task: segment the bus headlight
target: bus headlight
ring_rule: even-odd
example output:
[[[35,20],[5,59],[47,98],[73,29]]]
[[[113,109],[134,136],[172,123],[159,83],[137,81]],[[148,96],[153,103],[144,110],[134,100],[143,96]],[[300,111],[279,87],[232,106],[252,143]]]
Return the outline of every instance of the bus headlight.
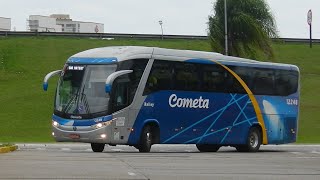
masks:
[[[112,121],[108,121],[106,122],[102,122],[101,124],[101,122],[91,126],[96,129],[97,129],[108,126],[112,123]]]
[[[103,139],[104,139],[108,136],[106,134],[102,134],[99,136]]]
[[[54,127],[59,127],[59,123],[55,121],[53,121],[52,124]]]
[[[96,123],[96,128],[100,128],[104,126],[103,125],[102,123],[98,123],[97,125]]]
[[[108,121],[103,123],[105,124],[103,125],[107,126],[111,125],[112,121]]]

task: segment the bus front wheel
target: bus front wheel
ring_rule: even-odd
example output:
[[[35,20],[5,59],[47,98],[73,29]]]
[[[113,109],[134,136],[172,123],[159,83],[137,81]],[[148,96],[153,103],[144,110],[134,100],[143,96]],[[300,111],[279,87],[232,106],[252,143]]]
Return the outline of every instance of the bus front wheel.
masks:
[[[152,143],[153,138],[153,134],[151,126],[148,125],[144,127],[142,133],[141,132],[140,143],[138,147],[139,151],[140,152],[150,152],[151,147],[153,142]]]
[[[245,145],[242,145],[236,146],[237,151],[242,152],[257,152],[259,149],[262,142],[262,138],[260,129],[257,127],[252,127],[251,129],[250,127],[249,133],[247,139],[247,141]]]
[[[91,143],[91,147],[93,152],[103,152],[105,145],[106,144],[100,143]]]
[[[217,152],[219,150],[220,146],[212,144],[196,144],[197,149],[201,152]]]

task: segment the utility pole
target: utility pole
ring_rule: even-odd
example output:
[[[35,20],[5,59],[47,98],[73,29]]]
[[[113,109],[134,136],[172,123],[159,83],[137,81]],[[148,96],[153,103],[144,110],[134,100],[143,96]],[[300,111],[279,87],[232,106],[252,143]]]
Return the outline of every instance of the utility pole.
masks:
[[[163,41],[163,28],[162,24],[163,26],[163,21],[161,20],[160,19],[159,23],[161,27],[161,31],[162,33],[161,38]]]
[[[308,12],[307,21],[309,25],[310,31],[310,48],[312,48],[312,12],[311,8]]]
[[[228,55],[228,32],[227,17],[227,0],[224,0],[224,4],[225,16],[225,55]]]

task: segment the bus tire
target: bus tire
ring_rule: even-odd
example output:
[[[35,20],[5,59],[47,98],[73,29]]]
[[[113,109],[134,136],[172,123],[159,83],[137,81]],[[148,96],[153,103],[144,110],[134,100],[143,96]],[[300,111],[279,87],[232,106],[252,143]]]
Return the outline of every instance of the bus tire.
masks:
[[[245,145],[242,145],[236,146],[237,151],[242,152],[256,152],[258,151],[260,147],[262,142],[262,138],[260,129],[257,127],[251,127],[248,134],[247,141]]]
[[[196,144],[197,149],[201,152],[216,152],[218,151],[220,147],[219,145],[211,144]]]
[[[91,147],[93,152],[103,152],[105,145],[106,144],[100,143],[91,143]]]
[[[141,152],[150,152],[151,147],[153,142],[152,139],[153,141],[153,134],[152,129],[150,125],[147,125],[143,128],[140,139],[140,143],[138,147],[140,153]]]

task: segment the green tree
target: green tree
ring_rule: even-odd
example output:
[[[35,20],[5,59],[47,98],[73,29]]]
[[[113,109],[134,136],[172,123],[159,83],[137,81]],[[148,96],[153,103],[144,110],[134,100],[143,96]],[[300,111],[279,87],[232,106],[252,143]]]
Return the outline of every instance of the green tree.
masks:
[[[228,30],[228,43],[229,55],[243,57],[256,58],[263,54],[272,60],[274,56],[270,38],[276,38],[277,36],[276,24],[270,9],[265,0],[227,0]],[[208,24],[209,26],[208,34],[212,49],[217,52],[224,53],[225,51],[225,26],[224,0],[217,0],[214,4],[214,15],[210,16]]]

